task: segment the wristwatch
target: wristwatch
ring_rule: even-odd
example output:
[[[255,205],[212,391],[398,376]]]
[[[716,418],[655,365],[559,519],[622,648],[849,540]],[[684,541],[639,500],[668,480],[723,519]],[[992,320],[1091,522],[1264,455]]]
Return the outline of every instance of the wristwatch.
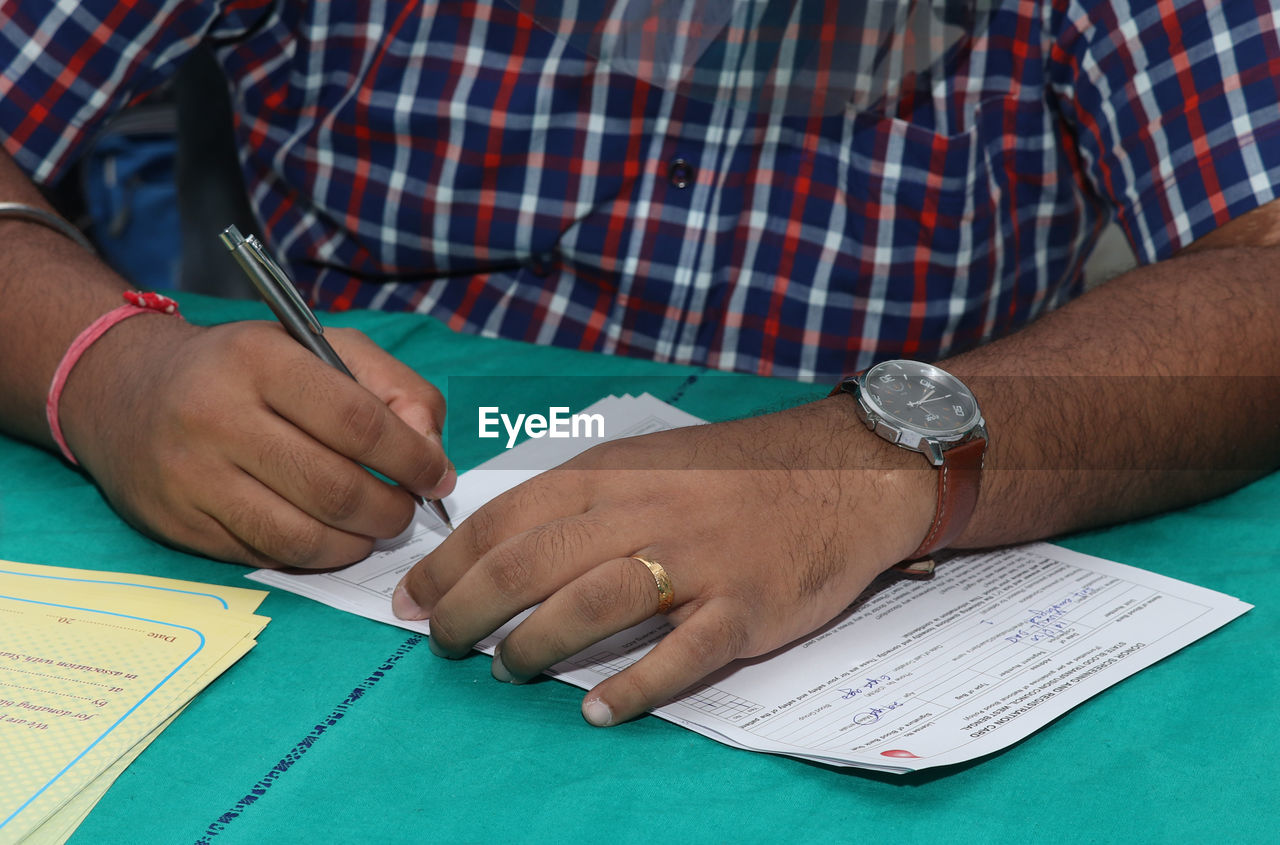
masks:
[[[920,453],[940,470],[935,518],[919,547],[906,558],[907,562],[923,558],[951,543],[968,524],[977,502],[988,432],[975,395],[959,379],[934,365],[908,360],[889,360],[842,381],[831,393],[845,392],[855,398],[861,420],[880,437],[903,448]],[[932,560],[925,565],[898,570],[925,577],[932,573]]]

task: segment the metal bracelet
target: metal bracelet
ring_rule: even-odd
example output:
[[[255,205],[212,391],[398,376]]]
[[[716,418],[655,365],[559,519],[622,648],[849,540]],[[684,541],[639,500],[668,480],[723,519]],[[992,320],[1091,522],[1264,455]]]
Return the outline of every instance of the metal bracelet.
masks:
[[[39,224],[58,232],[92,253],[95,252],[94,246],[84,235],[81,231],[62,218],[56,215],[37,207],[21,203],[11,202],[0,202],[0,219],[18,219]]]

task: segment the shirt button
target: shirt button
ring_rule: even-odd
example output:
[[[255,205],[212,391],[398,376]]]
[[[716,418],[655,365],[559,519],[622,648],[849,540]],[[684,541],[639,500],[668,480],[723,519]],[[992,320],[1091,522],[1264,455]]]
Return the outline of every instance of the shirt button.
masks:
[[[533,255],[524,263],[528,270],[538,277],[545,278],[551,274],[555,266],[558,257],[556,251],[552,251]]]
[[[675,158],[668,164],[668,179],[671,185],[679,189],[683,189],[689,186],[694,180],[696,173],[695,168],[685,158]]]

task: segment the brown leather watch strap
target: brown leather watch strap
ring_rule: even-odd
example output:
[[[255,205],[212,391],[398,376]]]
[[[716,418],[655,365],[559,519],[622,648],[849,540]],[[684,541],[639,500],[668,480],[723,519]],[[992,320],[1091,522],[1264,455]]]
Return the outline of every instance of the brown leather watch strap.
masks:
[[[908,561],[924,557],[947,546],[957,538],[967,525],[974,512],[979,494],[983,460],[987,443],[984,438],[976,438],[945,451],[939,474],[937,504],[934,519],[929,531],[917,549],[907,557]]]

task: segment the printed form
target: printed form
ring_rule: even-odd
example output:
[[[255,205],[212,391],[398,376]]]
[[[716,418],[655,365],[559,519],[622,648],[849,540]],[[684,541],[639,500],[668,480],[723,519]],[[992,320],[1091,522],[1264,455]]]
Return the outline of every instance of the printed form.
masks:
[[[967,761],[1008,747],[1104,689],[1202,637],[1247,611],[1251,606],[1229,596],[1135,568],[1043,543],[950,558],[929,582],[881,578],[838,618],[807,638],[757,659],[737,661],[653,713],[727,745],[836,765],[904,772]],[[295,575],[263,570],[248,577],[315,599],[337,608],[427,634],[429,624],[404,622],[390,614],[390,594],[405,572],[444,539],[448,530],[424,509],[403,537],[339,572]],[[549,675],[586,689],[642,658],[670,628],[660,616],[600,642],[547,671]],[[560,461],[584,447],[582,441],[531,440],[465,474],[446,504],[459,522],[494,496],[534,474],[527,450],[552,448],[565,451]],[[700,422],[646,394],[640,397],[610,397],[585,411],[606,413],[609,431],[621,436]],[[487,653],[528,614],[522,614],[476,646]]]
[[[200,690],[251,649],[267,618],[252,614],[265,592],[141,576],[0,561],[0,760],[0,842],[57,843],[66,839],[123,769]]]

